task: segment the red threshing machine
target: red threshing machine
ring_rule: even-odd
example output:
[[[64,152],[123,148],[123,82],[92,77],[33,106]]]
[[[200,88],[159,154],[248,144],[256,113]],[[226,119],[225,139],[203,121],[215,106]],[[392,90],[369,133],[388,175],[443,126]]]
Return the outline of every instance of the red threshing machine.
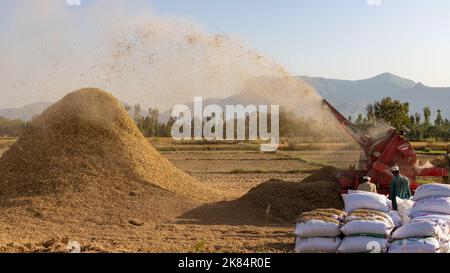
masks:
[[[446,169],[434,167],[421,167],[418,162],[416,154],[410,143],[406,138],[403,133],[398,133],[395,128],[390,128],[386,133],[379,137],[373,138],[362,133],[348,120],[340,113],[328,102],[325,99],[323,102],[331,111],[339,122],[343,127],[359,145],[362,149],[359,167],[357,170],[353,165],[349,170],[340,172],[337,178],[341,187],[341,191],[344,193],[351,189],[356,189],[362,180],[362,177],[367,175],[372,178],[372,182],[377,185],[379,193],[385,194],[389,194],[390,190],[390,186],[393,176],[390,170],[392,166],[396,165],[400,166],[401,174],[409,178],[411,182],[411,189],[414,191],[418,186],[420,181],[448,182],[448,172]]]

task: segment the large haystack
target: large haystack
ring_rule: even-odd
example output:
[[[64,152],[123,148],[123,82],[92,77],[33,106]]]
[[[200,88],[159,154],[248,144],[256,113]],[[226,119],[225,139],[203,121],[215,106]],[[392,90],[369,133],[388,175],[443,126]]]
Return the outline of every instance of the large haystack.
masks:
[[[109,94],[97,89],[82,89],[69,94],[35,119],[27,131],[10,150],[6,152],[0,160],[0,206],[14,210],[23,207],[34,214],[61,219],[69,215],[75,219],[82,217],[101,222],[122,222],[133,217],[146,220],[157,220],[169,218],[192,206],[199,201],[205,201],[215,197],[211,190],[205,188],[197,181],[176,168],[157,152],[142,135],[119,102]]]

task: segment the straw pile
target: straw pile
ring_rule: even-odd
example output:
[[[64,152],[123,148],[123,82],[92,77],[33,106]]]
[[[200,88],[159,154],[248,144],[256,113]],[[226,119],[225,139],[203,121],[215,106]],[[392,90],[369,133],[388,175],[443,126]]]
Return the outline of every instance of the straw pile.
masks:
[[[134,217],[148,221],[157,221],[171,218],[202,201],[210,200],[218,197],[210,189],[206,189],[197,181],[176,168],[156,151],[141,134],[119,102],[109,94],[97,89],[82,89],[69,94],[36,118],[23,136],[0,158],[0,208],[4,209],[1,214],[10,215],[11,221],[18,221],[19,217],[14,213],[56,221],[65,222],[77,219],[88,219],[102,223],[118,222],[123,223]]]

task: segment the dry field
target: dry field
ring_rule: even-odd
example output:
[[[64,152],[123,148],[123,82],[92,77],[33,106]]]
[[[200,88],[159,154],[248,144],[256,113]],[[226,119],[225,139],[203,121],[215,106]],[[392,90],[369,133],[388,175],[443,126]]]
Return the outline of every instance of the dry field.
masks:
[[[73,240],[79,240],[85,251],[108,251],[119,252],[123,251],[142,252],[289,252],[293,250],[292,225],[271,223],[270,214],[267,223],[251,225],[232,225],[228,223],[206,224],[193,219],[179,219],[159,225],[145,224],[138,226],[124,224],[120,225],[101,225],[90,222],[90,239],[79,238],[70,231],[79,229],[70,225],[72,224],[44,227],[50,229],[46,236],[34,239],[31,233],[21,241],[7,242],[0,243],[0,251],[54,251],[58,243],[46,247],[48,240],[58,242],[68,236]],[[271,179],[277,179],[292,182],[301,181],[313,171],[327,165],[344,168],[351,164],[357,164],[359,151],[353,149],[332,151],[328,149],[322,151],[312,150],[289,151],[285,150],[268,154],[260,153],[254,149],[255,144],[218,144],[217,149],[205,148],[205,145],[185,144],[176,145],[166,140],[159,140],[157,146],[163,155],[174,165],[208,186],[225,193],[226,199],[231,200],[239,198],[258,185]],[[0,139],[0,156],[14,143],[15,139]],[[434,159],[436,155],[419,155],[419,160],[426,161]]]
[[[184,151],[182,152],[162,152],[163,155],[171,161],[174,165],[200,181],[223,191],[229,199],[234,199],[242,196],[252,188],[271,179],[277,179],[287,181],[300,181],[314,170],[318,169],[318,165],[310,164],[297,158],[293,158],[287,153],[272,153],[266,154],[253,151],[212,151],[194,152]]]

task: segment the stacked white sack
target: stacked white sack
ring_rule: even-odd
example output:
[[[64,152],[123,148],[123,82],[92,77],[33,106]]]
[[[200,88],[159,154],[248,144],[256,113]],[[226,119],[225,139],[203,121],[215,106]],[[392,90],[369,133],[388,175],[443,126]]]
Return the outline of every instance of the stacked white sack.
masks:
[[[417,189],[415,194],[413,198],[414,204],[411,210],[410,216],[413,218],[429,215],[450,215],[450,185],[433,183],[434,184],[426,184],[421,186]]]
[[[390,253],[436,253],[449,252],[450,246],[450,233],[450,186],[442,184],[425,184],[418,188],[413,198],[414,203],[410,212],[411,221],[406,223],[394,232],[392,238],[394,241],[389,250]]]
[[[449,231],[447,222],[441,219],[433,218],[425,218],[419,217],[413,219],[408,223],[400,227],[393,233],[392,238],[394,241],[389,249],[389,253],[433,253],[446,252],[448,251]]]
[[[296,237],[296,242],[295,251],[299,253],[335,253],[341,241],[340,237],[340,225],[345,216],[345,212],[334,209],[319,209],[312,211],[303,213],[298,217],[294,233]]]
[[[350,193],[342,195],[345,203],[345,210],[348,214],[340,231],[345,235],[337,252],[346,253],[364,253],[362,252],[382,253],[387,252],[389,246],[388,239],[395,226],[395,224],[389,213],[390,211],[391,203],[386,196],[374,193],[358,191],[348,191]]]

